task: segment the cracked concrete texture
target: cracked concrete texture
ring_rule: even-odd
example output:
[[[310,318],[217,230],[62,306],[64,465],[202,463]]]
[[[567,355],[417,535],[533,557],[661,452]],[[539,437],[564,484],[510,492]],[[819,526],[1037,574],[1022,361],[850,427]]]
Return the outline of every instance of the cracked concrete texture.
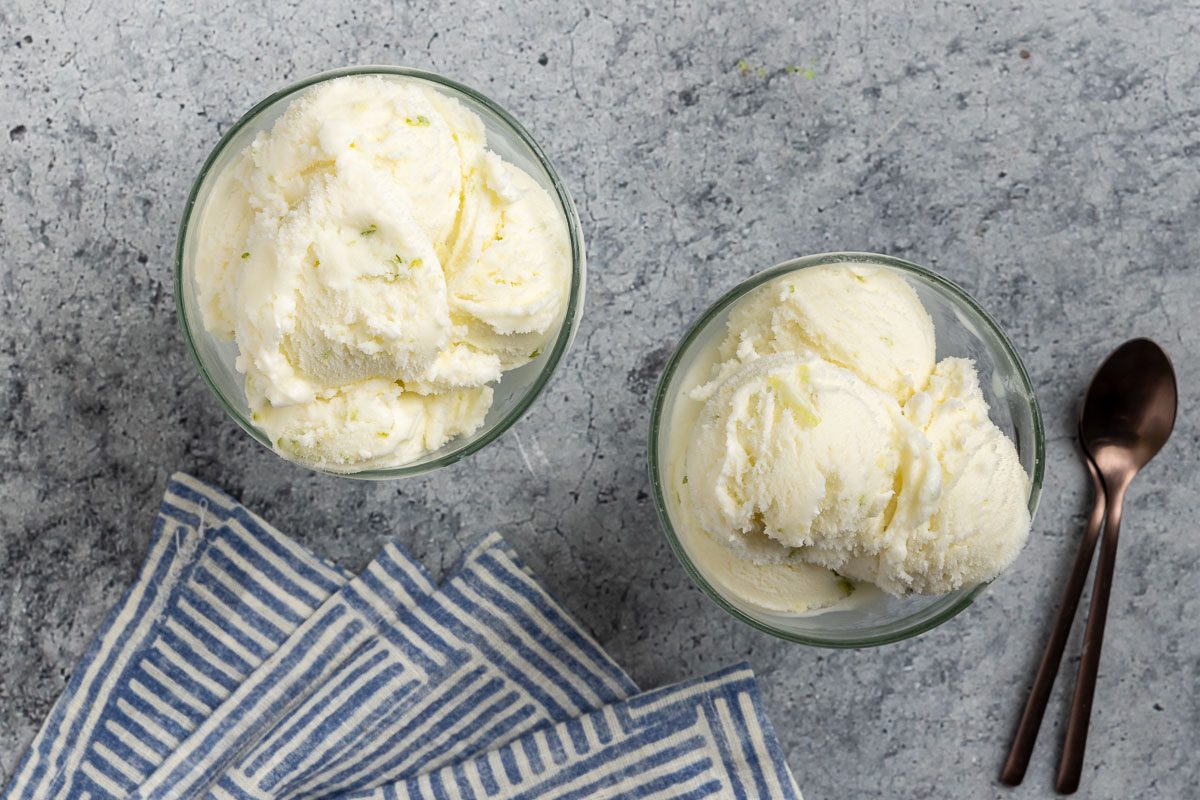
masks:
[[[995,778],[1090,498],[1072,441],[1074,408],[1091,371],[1107,351],[1133,334],[1158,338],[1174,358],[1183,392],[1176,436],[1131,491],[1083,786],[1087,797],[1187,797],[1198,780],[1195,753],[1200,743],[1200,602],[1194,595],[1200,548],[1192,512],[1200,503],[1198,449],[1200,190],[1200,62],[1195,8],[1114,0],[999,6],[837,0],[822,11],[790,12],[766,0],[621,4],[461,4],[436,0],[418,9],[366,0],[349,5],[146,2],[131,14],[124,4],[18,0],[0,6],[0,470],[0,777],[9,774],[105,612],[136,572],[166,475],[178,468],[219,483],[320,554],[360,567],[388,536],[396,536],[437,572],[486,530],[499,529],[642,686],[655,686],[748,658],[760,675],[779,734],[807,797],[1034,797],[1049,794],[1073,667],[1060,682],[1026,786],[1003,790]],[[588,305],[576,346],[542,400],[510,434],[474,458],[426,478],[371,485],[309,474],[260,449],[227,420],[187,359],[176,329],[170,288],[175,227],[191,178],[221,133],[256,100],[296,78],[337,65],[375,62],[427,67],[479,88],[518,116],[553,158],[579,203],[589,247]],[[729,619],[691,586],[658,532],[644,470],[648,395],[671,348],[690,320],[732,284],[782,258],[838,248],[897,253],[940,270],[975,294],[1011,333],[1039,387],[1049,435],[1047,482],[1031,542],[1019,562],[962,616],[917,639],[867,652],[828,652],[776,642]]]

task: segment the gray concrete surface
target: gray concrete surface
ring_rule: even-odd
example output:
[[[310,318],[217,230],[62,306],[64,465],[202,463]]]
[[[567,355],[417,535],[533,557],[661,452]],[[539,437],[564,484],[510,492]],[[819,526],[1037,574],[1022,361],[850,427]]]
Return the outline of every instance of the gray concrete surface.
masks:
[[[1200,61],[1195,4],[1122,1],[959,4],[850,0],[785,8],[768,0],[575,5],[569,3],[283,4],[8,0],[0,9],[0,777],[8,775],[106,610],[135,573],[166,476],[178,468],[220,483],[318,552],[358,567],[392,534],[438,571],[485,530],[499,528],[641,685],[650,687],[748,658],[760,673],[778,730],[807,798],[1049,797],[1066,693],[1060,685],[1026,786],[1007,791],[995,778],[1089,499],[1071,435],[1075,404],[1092,369],[1109,349],[1135,333],[1157,337],[1174,357],[1183,390],[1178,429],[1168,448],[1134,485],[1119,565],[1084,784],[1087,798],[1194,797],[1200,741],[1200,578],[1198,574],[1200,303]],[[226,419],[187,359],[174,321],[171,256],[181,206],[193,174],[222,131],[256,100],[293,79],[333,66],[370,61],[424,66],[478,87],[515,113],[544,145],[576,194],[590,248],[589,302],[578,343],[545,396],[517,428],[479,456],[430,477],[369,485],[307,473],[260,449]],[[971,290],[1008,328],[1036,378],[1049,432],[1047,483],[1031,542],[1017,565],[961,617],[914,641],[863,652],[827,652],[777,642],[728,619],[691,586],[658,532],[644,472],[648,392],[686,323],[735,281],[788,256],[834,249],[865,249],[901,255],[935,267]]]

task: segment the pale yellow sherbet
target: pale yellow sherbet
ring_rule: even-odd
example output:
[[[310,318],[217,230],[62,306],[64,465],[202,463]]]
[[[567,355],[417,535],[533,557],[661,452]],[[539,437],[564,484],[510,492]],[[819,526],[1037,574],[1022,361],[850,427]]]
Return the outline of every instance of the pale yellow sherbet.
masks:
[[[487,150],[484,122],[463,104],[419,80],[346,76],[307,89],[218,176],[200,223],[196,267],[197,294],[205,326],[217,339],[234,339],[254,421],[283,455],[322,468],[346,472],[403,465],[480,428],[492,401],[492,385],[507,370],[528,362],[544,348],[561,324],[570,287],[571,256],[566,220],[552,196],[526,172]]]
[[[942,594],[990,580],[1011,564],[1027,539],[1031,520],[1026,504],[1029,482],[1012,441],[991,421],[972,361],[949,357],[936,364],[932,321],[914,292],[899,275],[880,268],[849,264],[806,269],[768,283],[741,300],[729,315],[727,334],[716,348],[706,377],[689,378],[682,403],[696,404],[695,416],[671,435],[687,441],[673,459],[685,482],[678,497],[686,523],[680,535],[717,584],[757,607],[778,612],[811,610],[835,602],[830,581],[839,575],[870,583],[892,594]],[[815,579],[813,569],[825,572],[825,582]]]

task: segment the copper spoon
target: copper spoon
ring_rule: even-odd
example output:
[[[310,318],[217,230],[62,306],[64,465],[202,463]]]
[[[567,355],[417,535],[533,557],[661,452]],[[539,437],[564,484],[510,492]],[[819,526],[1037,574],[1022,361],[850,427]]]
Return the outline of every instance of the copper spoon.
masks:
[[[1085,449],[1083,454],[1093,486],[1093,504],[1050,636],[1047,641],[1028,699],[1000,776],[1002,782],[1011,786],[1019,785],[1025,775],[1044,714],[1078,608],[1082,593],[1093,558],[1105,512],[1105,496],[1104,487],[1095,465]],[[1081,418],[1079,440],[1083,442]]]
[[[1089,386],[1081,421],[1082,443],[1094,462],[1105,485],[1108,510],[1075,689],[1056,784],[1059,793],[1073,793],[1079,786],[1112,582],[1125,493],[1133,479],[1164,445],[1173,429],[1177,405],[1176,377],[1167,354],[1155,343],[1146,339],[1134,339],[1120,346],[1103,362]]]

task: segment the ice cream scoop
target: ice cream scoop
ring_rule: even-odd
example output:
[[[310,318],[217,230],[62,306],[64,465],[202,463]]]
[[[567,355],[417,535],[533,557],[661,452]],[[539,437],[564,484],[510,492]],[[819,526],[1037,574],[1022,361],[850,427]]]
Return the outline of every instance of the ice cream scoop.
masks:
[[[810,353],[853,372],[863,381],[902,402],[925,383],[935,365],[935,340],[933,323],[914,290],[901,277],[889,271],[863,264],[846,264],[798,271],[760,288],[731,311],[727,334],[719,348],[721,367],[714,379],[719,381],[745,363],[772,353]]]
[[[817,358],[784,353],[753,360],[722,382],[703,408],[687,451],[688,489],[701,526],[737,550],[760,557],[773,550],[785,557],[790,547],[833,545],[849,530],[869,537],[882,531],[900,455],[895,403],[847,370]]]
[[[884,534],[870,536],[866,547],[856,537],[833,548],[815,548],[808,557],[851,578],[871,582],[890,593],[941,594],[992,579],[1014,561],[1025,541],[1030,523],[1026,500],[1029,485],[1012,441],[990,421],[973,366],[966,359],[948,358],[937,364],[927,390],[914,395],[905,406],[908,427],[902,445],[904,456],[895,475],[894,501]]]

